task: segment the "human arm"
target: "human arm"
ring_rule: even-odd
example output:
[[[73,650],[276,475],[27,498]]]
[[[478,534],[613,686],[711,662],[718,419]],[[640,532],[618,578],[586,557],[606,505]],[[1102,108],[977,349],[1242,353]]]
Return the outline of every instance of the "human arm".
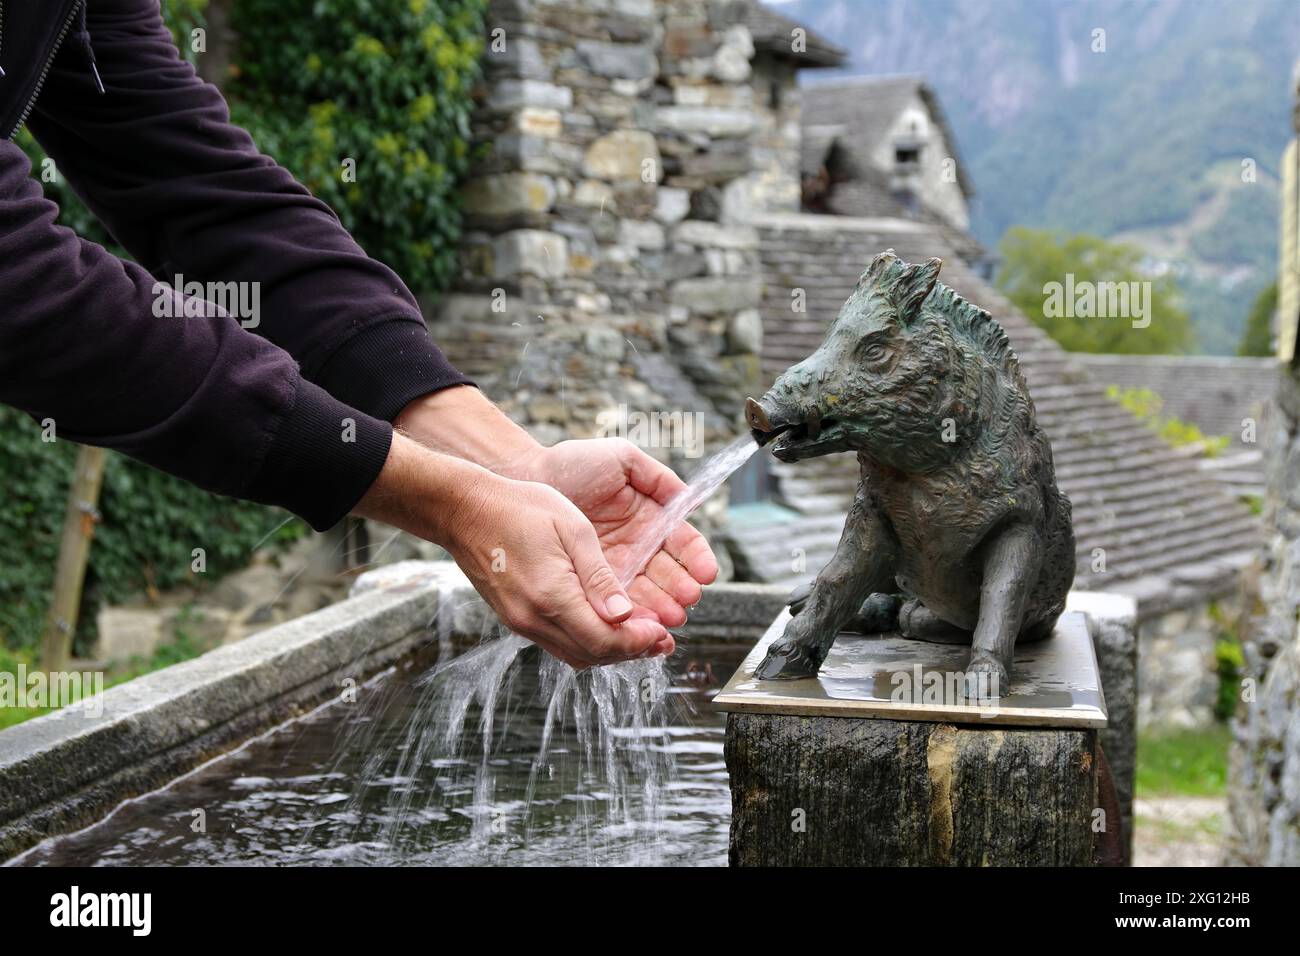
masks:
[[[258,316],[244,325],[291,353],[305,377],[348,405],[388,422],[413,398],[468,379],[451,366],[430,339],[414,297],[391,269],[366,255],[328,207],[256,147],[247,133],[230,122],[226,103],[214,86],[202,82],[178,53],[155,0],[89,0],[86,21],[104,91],[98,93],[84,58],[69,38],[50,70],[27,124],[70,185],[133,258],[156,277],[208,283],[238,283],[258,297]]]
[[[392,427],[342,403],[301,376],[292,356],[210,308],[172,310],[171,318],[154,314],[166,294],[140,266],[122,260],[55,223],[58,208],[44,197],[20,148],[0,141],[0,401],[54,424],[56,437],[116,449],[212,491],[288,508],[323,529],[347,514],[379,474],[388,453]]]

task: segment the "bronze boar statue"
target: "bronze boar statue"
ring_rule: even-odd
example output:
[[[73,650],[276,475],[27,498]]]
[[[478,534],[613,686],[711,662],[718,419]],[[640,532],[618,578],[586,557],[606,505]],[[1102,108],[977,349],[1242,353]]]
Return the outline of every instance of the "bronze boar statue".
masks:
[[[937,281],[942,263],[937,257],[922,264],[906,264],[890,250],[875,257],[812,356],[785,371],[761,399],[746,401],[746,418],[757,441],[786,463],[846,450],[856,451],[862,475],[837,550],[805,595],[797,595],[784,636],[772,644],[756,675],[765,681],[815,676],[838,633],[847,629],[865,633],[894,631],[915,639],[972,645],[965,683],[968,696],[995,697],[1008,693],[1014,646],[1048,637],[1064,607],[1076,566],[1070,502],[1056,487],[1050,443],[1036,423],[1034,406],[1005,332],[989,315]]]

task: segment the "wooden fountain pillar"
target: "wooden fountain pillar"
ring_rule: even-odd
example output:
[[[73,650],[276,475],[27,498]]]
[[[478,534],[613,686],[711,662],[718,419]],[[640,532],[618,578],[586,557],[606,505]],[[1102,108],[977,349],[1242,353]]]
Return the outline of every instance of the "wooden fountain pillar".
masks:
[[[993,706],[962,700],[956,689],[967,647],[918,643],[891,636],[840,636],[817,679],[764,683],[751,677],[769,642],[782,634],[788,614],[781,615],[714,702],[729,712],[725,750],[733,803],[729,858],[736,866],[1092,866],[1120,842],[1121,817],[1099,774],[1102,759],[1097,738],[1107,719],[1091,640],[1082,614],[1064,615],[1053,638],[1018,652],[1012,690]]]

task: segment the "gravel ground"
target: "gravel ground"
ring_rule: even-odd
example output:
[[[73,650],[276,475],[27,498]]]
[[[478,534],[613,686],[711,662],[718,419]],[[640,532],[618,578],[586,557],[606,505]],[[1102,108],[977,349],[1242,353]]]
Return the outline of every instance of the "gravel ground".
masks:
[[[1139,798],[1135,801],[1134,866],[1217,866],[1223,863],[1223,832],[1228,819],[1226,797],[1203,797],[1172,796]]]

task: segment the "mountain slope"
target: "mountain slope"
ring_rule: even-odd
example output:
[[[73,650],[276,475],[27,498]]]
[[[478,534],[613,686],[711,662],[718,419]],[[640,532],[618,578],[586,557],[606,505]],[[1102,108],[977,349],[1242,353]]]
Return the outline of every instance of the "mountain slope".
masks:
[[[848,48],[854,62],[848,73],[923,72],[941,96],[978,193],[973,229],[981,240],[994,245],[1009,225],[1048,227],[1138,241],[1180,278],[1203,351],[1232,352],[1251,300],[1276,269],[1278,160],[1290,133],[1292,63],[1300,53],[1300,4],[1292,0],[1090,0],[795,0],[780,9]],[[1254,182],[1243,181],[1243,161],[1253,172]],[[809,82],[831,79],[830,71],[819,71]]]

